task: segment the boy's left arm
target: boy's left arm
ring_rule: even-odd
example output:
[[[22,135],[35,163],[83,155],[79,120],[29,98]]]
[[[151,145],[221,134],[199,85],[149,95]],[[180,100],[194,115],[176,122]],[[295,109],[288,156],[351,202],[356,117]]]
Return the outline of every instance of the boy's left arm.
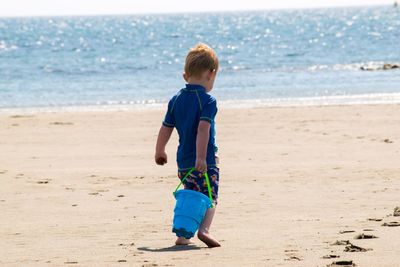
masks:
[[[161,165],[163,165],[167,163],[167,155],[165,151],[166,144],[167,144],[170,138],[174,128],[172,127],[167,127],[163,125],[162,125],[159,131],[158,137],[157,140],[155,155],[155,160],[156,164]]]
[[[199,172],[203,173],[207,171],[207,164],[206,160],[207,152],[207,148],[209,139],[210,127],[211,126],[209,122],[201,120],[199,123],[197,134],[196,143],[196,158],[195,167]]]

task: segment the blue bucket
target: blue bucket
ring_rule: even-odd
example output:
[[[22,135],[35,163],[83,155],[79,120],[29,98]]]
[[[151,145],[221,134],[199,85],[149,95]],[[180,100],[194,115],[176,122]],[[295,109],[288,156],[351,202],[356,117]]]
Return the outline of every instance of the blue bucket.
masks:
[[[211,200],[203,194],[196,191],[184,189],[176,192],[175,195],[176,200],[176,205],[174,211],[173,227],[172,232],[176,233],[177,237],[184,237],[188,239],[194,236],[204,218],[207,209],[212,206]]]

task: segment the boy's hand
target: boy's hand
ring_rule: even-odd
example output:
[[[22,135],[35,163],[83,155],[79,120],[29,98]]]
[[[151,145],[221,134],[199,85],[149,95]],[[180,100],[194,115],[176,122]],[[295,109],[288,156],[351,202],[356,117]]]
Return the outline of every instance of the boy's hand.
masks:
[[[207,164],[205,159],[198,159],[197,157],[195,165],[195,169],[202,173],[206,172],[207,170]]]
[[[156,152],[155,157],[155,161],[157,165],[163,165],[167,163],[167,154],[164,152]]]

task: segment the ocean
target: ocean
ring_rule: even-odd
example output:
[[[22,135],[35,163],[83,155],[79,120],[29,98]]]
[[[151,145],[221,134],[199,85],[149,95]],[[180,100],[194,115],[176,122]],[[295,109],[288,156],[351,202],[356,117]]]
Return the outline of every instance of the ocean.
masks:
[[[400,102],[400,68],[396,68],[400,63],[400,9],[389,6],[378,7],[287,10],[243,12],[143,15],[77,17],[0,18],[0,109],[26,108],[85,107],[99,108],[110,107],[148,107],[162,105],[184,85],[182,75],[185,56],[189,48],[199,42],[207,43],[216,50],[220,60],[220,70],[212,93],[222,103],[227,103],[233,106],[248,105],[256,103],[273,105],[365,103],[379,103]]]

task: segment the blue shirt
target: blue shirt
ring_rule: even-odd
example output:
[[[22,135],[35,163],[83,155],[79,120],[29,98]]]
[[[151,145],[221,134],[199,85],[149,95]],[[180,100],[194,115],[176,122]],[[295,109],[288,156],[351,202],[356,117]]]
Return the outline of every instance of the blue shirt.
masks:
[[[215,141],[215,122],[214,120],[217,113],[217,103],[214,97],[206,93],[206,89],[202,85],[186,84],[186,87],[182,89],[175,95],[171,99],[168,104],[168,109],[163,122],[163,125],[167,127],[175,127],[179,135],[179,144],[177,152],[177,162],[179,171],[191,168],[195,166],[196,156],[196,142],[198,125],[201,120],[207,121],[211,124],[209,141],[207,148],[207,154],[206,158],[207,166],[215,166],[215,154],[217,151],[217,147]]]

